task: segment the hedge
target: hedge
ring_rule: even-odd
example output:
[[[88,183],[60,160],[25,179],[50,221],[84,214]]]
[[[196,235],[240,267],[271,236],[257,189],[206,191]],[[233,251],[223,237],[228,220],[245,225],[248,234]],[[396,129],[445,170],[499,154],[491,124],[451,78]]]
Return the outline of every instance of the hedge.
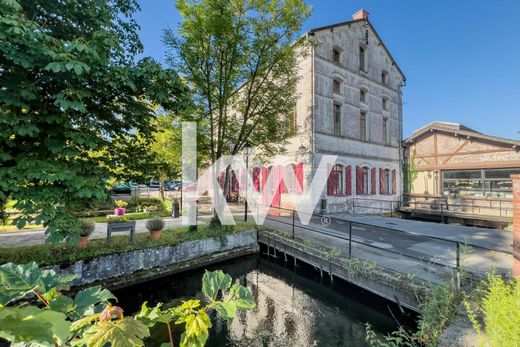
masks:
[[[234,226],[228,226],[220,228],[212,228],[208,225],[199,225],[197,231],[188,231],[188,227],[181,227],[163,230],[160,239],[156,240],[149,240],[149,233],[136,233],[136,243],[129,243],[129,235],[112,237],[112,244],[107,244],[106,239],[97,239],[91,240],[89,248],[84,250],[80,250],[69,244],[47,244],[9,248],[0,248],[0,265],[9,262],[20,264],[36,261],[40,266],[58,264],[67,265],[82,260],[89,260],[100,256],[119,253],[134,250],[175,245],[187,241],[214,237],[219,238],[225,235],[247,230],[255,227],[253,223],[245,223],[241,222]]]

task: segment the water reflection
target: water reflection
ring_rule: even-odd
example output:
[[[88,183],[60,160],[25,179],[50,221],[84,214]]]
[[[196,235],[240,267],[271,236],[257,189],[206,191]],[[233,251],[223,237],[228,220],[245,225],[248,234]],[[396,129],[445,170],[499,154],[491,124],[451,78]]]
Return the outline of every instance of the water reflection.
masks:
[[[228,326],[223,322],[215,320],[207,346],[365,346],[365,334],[364,323],[368,322],[380,333],[386,333],[396,328],[396,323],[389,312],[399,312],[391,304],[344,282],[337,281],[332,285],[320,283],[319,275],[312,269],[301,266],[294,269],[282,263],[278,264],[269,259],[254,256],[219,264],[208,269],[218,268],[230,274],[251,290],[258,304],[253,310],[240,312],[234,321]],[[122,305],[129,312],[138,310],[140,302],[147,300],[152,304],[159,302],[177,303],[179,299],[190,297],[201,297],[200,289],[203,270],[168,277],[114,292]],[[157,346],[167,340],[165,329],[158,327],[146,345]],[[175,333],[180,334],[180,328]]]

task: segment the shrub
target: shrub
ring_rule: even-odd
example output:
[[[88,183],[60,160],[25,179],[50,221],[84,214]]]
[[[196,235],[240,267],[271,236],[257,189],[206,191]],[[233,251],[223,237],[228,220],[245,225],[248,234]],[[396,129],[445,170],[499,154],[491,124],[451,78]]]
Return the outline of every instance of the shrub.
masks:
[[[126,201],[122,200],[117,200],[116,199],[115,204],[118,208],[124,208],[128,206],[128,203]]]
[[[80,236],[83,237],[87,237],[89,236],[94,232],[95,228],[95,224],[91,222],[83,220],[81,220],[80,223],[80,230],[81,228]]]
[[[188,232],[186,227],[180,227],[173,229],[167,229],[162,231],[160,240],[150,240],[148,233],[136,233],[136,242],[130,244],[128,235],[119,235],[112,238],[111,244],[107,244],[106,239],[95,239],[90,241],[91,247],[84,250],[79,250],[71,245],[66,243],[54,244],[43,244],[18,247],[0,248],[0,264],[9,262],[24,263],[35,261],[42,265],[67,265],[81,260],[86,261],[105,255],[114,254],[135,250],[166,246],[172,246],[187,241],[208,238],[218,238],[222,236],[225,231],[218,229],[213,230],[206,225],[199,225],[197,232]],[[232,233],[250,229],[254,227],[254,223],[237,223],[236,229]]]
[[[165,225],[165,223],[163,219],[161,218],[150,218],[152,219],[148,219],[146,223],[146,228],[150,231],[159,231],[163,229]]]
[[[483,330],[491,347],[512,347],[519,346],[520,342],[520,279],[514,279],[507,282],[499,276],[495,274],[489,274],[487,281],[483,283],[483,286],[477,294],[476,307],[472,307],[470,303],[466,301],[465,304],[474,327],[479,334]]]
[[[107,216],[107,222],[110,223],[122,223],[127,222],[131,219],[126,216]]]
[[[158,210],[164,210],[163,202],[160,199],[156,198],[134,198],[128,201],[128,208],[133,209],[137,211],[142,211],[145,209],[149,209],[150,207],[154,207]]]

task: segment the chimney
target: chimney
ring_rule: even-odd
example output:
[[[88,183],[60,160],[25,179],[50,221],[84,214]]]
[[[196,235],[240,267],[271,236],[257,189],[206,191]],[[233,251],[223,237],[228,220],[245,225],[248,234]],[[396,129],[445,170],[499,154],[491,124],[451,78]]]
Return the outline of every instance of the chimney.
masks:
[[[363,19],[367,19],[369,15],[369,13],[364,9],[360,9],[359,11],[355,13],[352,17],[353,20]]]

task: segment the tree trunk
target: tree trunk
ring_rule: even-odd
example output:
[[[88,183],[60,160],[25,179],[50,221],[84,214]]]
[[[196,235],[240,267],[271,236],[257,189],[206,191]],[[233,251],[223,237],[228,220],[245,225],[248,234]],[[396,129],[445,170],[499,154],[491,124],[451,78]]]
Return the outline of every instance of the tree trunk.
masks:
[[[0,199],[0,223],[2,224],[6,224],[8,219],[8,216],[6,212],[7,199]]]
[[[159,182],[160,198],[163,202],[165,200],[164,187],[164,174],[161,172],[159,172]]]

